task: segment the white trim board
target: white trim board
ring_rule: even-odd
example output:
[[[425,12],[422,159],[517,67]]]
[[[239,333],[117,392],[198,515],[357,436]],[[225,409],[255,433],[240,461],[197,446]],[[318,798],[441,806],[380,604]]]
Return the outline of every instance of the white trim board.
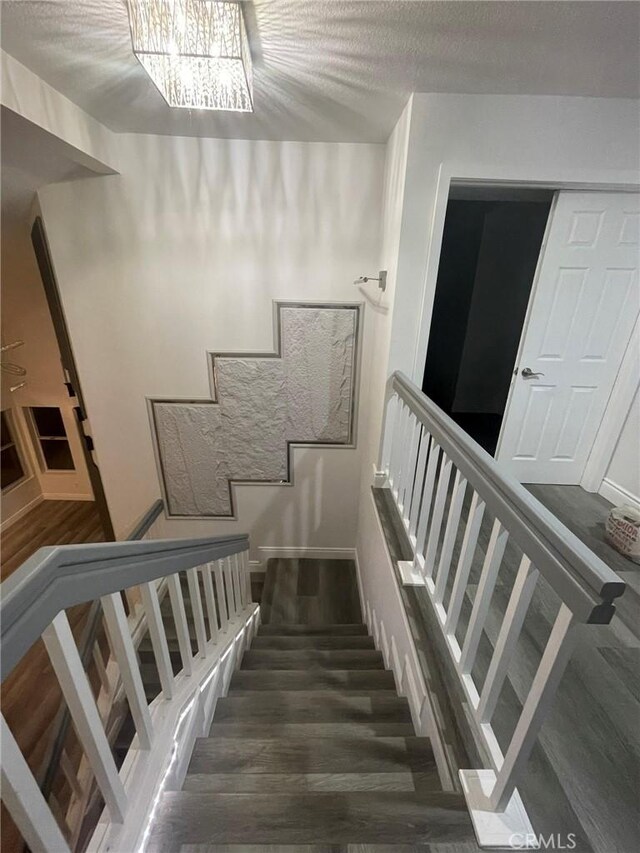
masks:
[[[7,518],[2,520],[0,527],[0,532],[3,532],[25,515],[32,509],[44,500],[44,496],[40,494],[27,503],[27,504]]]
[[[43,493],[42,497],[45,500],[70,501],[80,501],[93,502],[95,497],[91,494],[58,493],[54,492],[49,493]]]
[[[258,551],[262,561],[275,558],[285,558],[298,559],[302,558],[313,559],[356,560],[356,548],[350,548],[293,547],[283,546],[258,546],[257,551]]]
[[[640,510],[640,497],[633,494],[621,486],[609,479],[604,478],[598,491],[601,496],[616,506],[624,504],[629,504],[636,507]]]
[[[638,377],[640,373],[640,317],[636,323],[612,387],[610,396],[583,473],[580,485],[588,492],[600,491],[613,456],[627,417],[639,386]]]

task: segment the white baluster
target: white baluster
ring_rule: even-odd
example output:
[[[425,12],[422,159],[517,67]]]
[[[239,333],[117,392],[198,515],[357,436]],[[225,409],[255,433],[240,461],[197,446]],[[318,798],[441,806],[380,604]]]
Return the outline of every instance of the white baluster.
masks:
[[[488,723],[493,716],[504,681],[539,575],[538,570],[532,566],[528,558],[523,555],[491,660],[478,705],[477,714],[480,723]]]
[[[164,697],[166,699],[171,699],[173,694],[173,673],[164,625],[162,619],[159,601],[155,582],[141,584],[139,588],[143,606],[146,616],[147,624]]]
[[[230,559],[228,557],[223,560],[223,571],[227,601],[227,608],[230,619],[234,618],[237,613],[235,599],[232,573]]]
[[[236,612],[239,612],[244,607],[242,592],[242,588],[240,583],[239,556],[237,553],[229,557],[236,605]]]
[[[409,460],[411,435],[415,425],[416,419],[411,411],[407,406],[403,431],[401,439],[400,458],[400,467],[399,471],[396,498],[396,502],[402,515],[402,510],[401,505],[404,498],[404,493],[409,475]]]
[[[3,716],[1,716],[1,754],[2,761],[0,767],[2,799],[28,847],[35,853],[69,853],[69,846],[41,792],[32,773]]]
[[[438,566],[434,596],[437,605],[441,605],[443,601],[452,560],[453,551],[458,531],[467,482],[457,469],[450,502],[446,528]]]
[[[409,423],[406,435],[405,454],[400,489],[398,499],[398,506],[401,517],[407,528],[408,522],[411,498],[413,490],[415,475],[415,468],[416,464],[420,431],[420,424],[415,415],[411,412],[409,416]]]
[[[193,670],[191,644],[183,596],[178,572],[171,575],[167,579],[167,585],[176,629],[177,639],[181,657],[184,674],[191,675]]]
[[[479,643],[488,612],[498,574],[508,539],[508,531],[503,529],[498,519],[495,519],[478,586],[461,654],[460,668],[463,673],[470,673],[474,664]]]
[[[518,778],[526,766],[532,749],[540,729],[555,695],[559,683],[574,648],[577,634],[577,623],[571,610],[562,602],[542,657],[523,707],[490,797],[492,808],[497,811],[503,811],[511,798]]]
[[[399,398],[394,395],[388,400],[385,413],[383,429],[383,435],[380,456],[380,470],[386,473],[388,483],[391,475],[391,458],[395,432],[396,431],[400,405]]]
[[[471,504],[452,592],[444,628],[445,634],[453,636],[455,633],[467,585],[484,511],[485,504],[474,490]]]
[[[203,659],[206,655],[206,631],[198,575],[198,570],[195,568],[190,568],[186,572],[194,622],[199,654]]]
[[[125,792],[117,770],[95,701],[72,634],[66,614],[63,610],[45,630],[42,635],[43,640],[66,702],[77,733],[113,821],[119,823],[123,822],[127,804]]]
[[[210,634],[212,642],[217,642],[218,634],[218,629],[217,614],[212,579],[212,564],[208,563],[202,567],[202,574],[205,593],[205,599],[210,630]]]
[[[138,663],[120,593],[104,596],[101,600],[104,618],[111,641],[114,655],[117,661],[141,748],[150,749],[153,733],[153,728]]]
[[[416,557],[415,563],[417,568],[423,557],[428,523],[430,515],[433,492],[440,449],[433,438],[431,438],[428,453],[428,460],[423,491],[422,502],[419,513],[416,537],[416,549],[415,551]]]
[[[434,502],[425,558],[425,564],[424,568],[425,574],[430,578],[433,574],[438,544],[446,502],[448,489],[452,467],[452,463],[443,452],[441,465],[436,494]]]
[[[416,475],[410,511],[409,524],[409,536],[413,546],[415,543],[416,531],[426,472],[430,437],[425,427],[421,427],[418,458],[416,464]]]
[[[403,448],[403,442],[409,411],[402,401],[399,401],[399,409],[393,436],[390,473],[390,487],[394,497],[397,497],[401,472],[401,464]]]
[[[224,584],[222,560],[218,559],[215,564],[214,570],[218,608],[221,621],[221,630],[226,633],[229,617],[227,608]]]
[[[251,605],[252,601],[251,574],[249,556],[249,551],[242,551],[242,563],[244,575],[246,606]]]

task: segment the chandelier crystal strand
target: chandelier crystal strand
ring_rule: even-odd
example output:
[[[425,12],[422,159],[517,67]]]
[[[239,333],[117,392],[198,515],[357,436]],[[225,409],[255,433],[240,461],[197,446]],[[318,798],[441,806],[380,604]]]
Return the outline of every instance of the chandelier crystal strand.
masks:
[[[253,111],[253,84],[252,63],[242,9],[239,2],[232,0],[127,0],[129,12],[134,53],[171,107],[249,112]]]

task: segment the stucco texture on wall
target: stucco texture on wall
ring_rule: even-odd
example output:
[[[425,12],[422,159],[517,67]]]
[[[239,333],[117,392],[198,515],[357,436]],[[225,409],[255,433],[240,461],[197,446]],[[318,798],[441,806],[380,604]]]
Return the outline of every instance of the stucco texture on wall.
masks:
[[[170,515],[177,517],[227,517],[235,515],[231,482],[291,483],[293,479],[290,450],[291,444],[351,445],[354,440],[357,359],[360,307],[356,305],[292,305],[277,303],[276,308],[276,353],[264,355],[210,355],[213,384],[211,401],[150,400],[161,481]]]

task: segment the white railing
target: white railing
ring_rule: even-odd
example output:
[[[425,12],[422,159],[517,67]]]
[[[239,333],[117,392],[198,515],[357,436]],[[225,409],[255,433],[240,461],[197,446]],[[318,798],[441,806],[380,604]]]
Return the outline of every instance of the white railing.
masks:
[[[105,808],[88,847],[92,850],[142,850],[159,796],[170,779],[174,785],[184,772],[194,739],[208,730],[218,697],[225,694],[232,674],[258,625],[260,608],[251,601],[247,536],[229,536],[210,539],[126,542],[41,549],[1,586],[2,679],[6,676],[41,635],[84,754],[83,758],[104,800]],[[116,765],[109,741],[108,721],[95,697],[65,611],[70,606],[99,599],[110,652],[137,731],[120,771]],[[7,723],[2,716],[1,747],[2,799],[31,851],[71,851],[77,838],[54,797],[46,801]],[[140,600],[161,685],[161,692],[149,705],[132,633],[132,620],[127,618],[121,594],[134,586],[138,589],[131,600]],[[174,674],[159,597],[167,588],[180,657],[179,671]],[[81,774],[63,749],[59,765],[77,802],[85,802],[86,786],[80,783]],[[111,690],[115,680],[101,659],[94,662],[103,689]],[[189,594],[189,608],[185,607],[180,576],[184,571]],[[191,653],[191,628],[197,643],[196,654]]]
[[[467,703],[476,740],[489,759],[490,767],[458,771],[480,843],[491,846],[510,846],[512,838],[535,837],[517,789],[533,747],[574,646],[577,626],[587,623],[607,624],[615,611],[612,601],[624,592],[624,582],[519,484],[501,471],[497,463],[401,373],[395,373],[389,381],[379,480],[388,486],[410,542],[415,558],[400,565],[403,582],[424,586]],[[508,746],[503,753],[491,724],[525,618],[540,574],[560,599],[559,609],[528,694]],[[522,556],[484,682],[476,685],[472,672],[508,541],[516,544]],[[460,631],[460,618],[482,522],[488,516],[492,528],[466,630]],[[459,548],[455,565],[453,558],[457,544]]]

